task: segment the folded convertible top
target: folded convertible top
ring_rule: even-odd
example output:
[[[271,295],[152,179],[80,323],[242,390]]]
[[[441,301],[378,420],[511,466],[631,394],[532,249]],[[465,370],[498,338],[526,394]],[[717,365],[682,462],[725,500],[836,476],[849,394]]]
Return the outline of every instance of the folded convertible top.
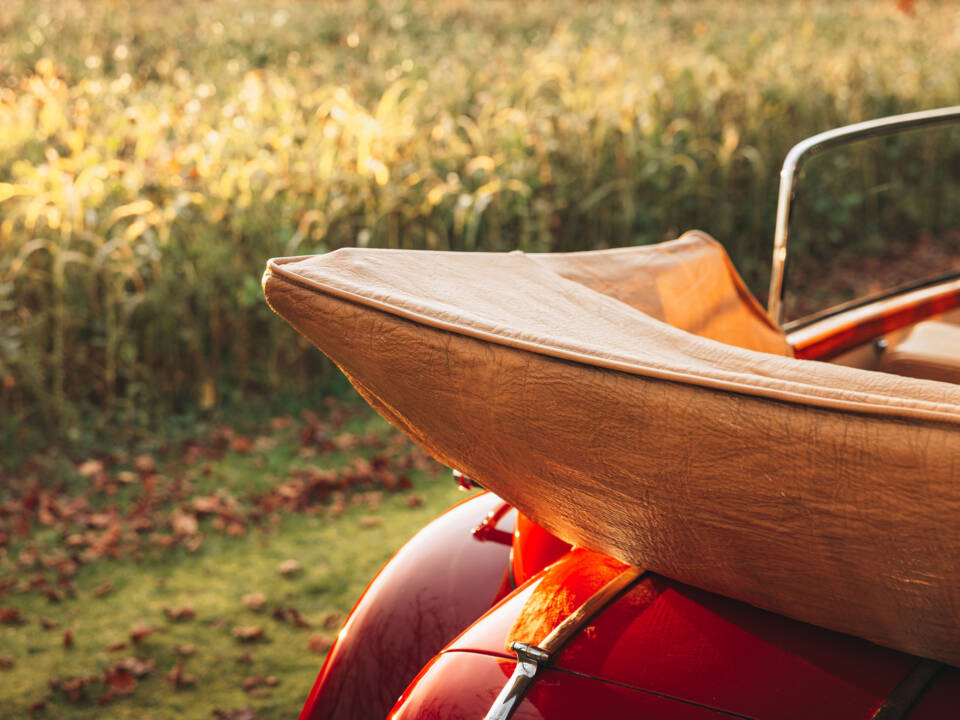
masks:
[[[561,256],[342,249],[329,255],[271,260],[263,281],[269,304],[337,363],[371,404],[441,461],[472,476],[551,531],[571,542],[785,615],[960,665],[960,387],[786,357],[787,346],[738,281],[684,297],[680,314],[695,335],[655,319],[677,314],[667,305],[688,283],[690,258],[638,248],[618,251],[620,259],[585,253]],[[608,276],[625,263],[634,269],[632,293]],[[710,239],[695,233],[667,249],[717,247]],[[659,298],[659,312],[642,299]],[[650,261],[643,290],[644,252]]]

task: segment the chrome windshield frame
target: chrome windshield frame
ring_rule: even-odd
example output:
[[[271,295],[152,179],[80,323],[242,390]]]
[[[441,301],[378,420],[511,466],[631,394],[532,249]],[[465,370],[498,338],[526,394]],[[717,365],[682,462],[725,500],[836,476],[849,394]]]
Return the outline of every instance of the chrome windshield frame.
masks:
[[[960,105],[892,116],[858,123],[833,129],[810,137],[793,146],[786,156],[781,170],[767,311],[769,316],[778,326],[782,326],[784,278],[787,255],[787,246],[793,201],[795,197],[797,178],[801,167],[806,160],[828,149],[872,138],[886,136],[908,131],[960,122]]]

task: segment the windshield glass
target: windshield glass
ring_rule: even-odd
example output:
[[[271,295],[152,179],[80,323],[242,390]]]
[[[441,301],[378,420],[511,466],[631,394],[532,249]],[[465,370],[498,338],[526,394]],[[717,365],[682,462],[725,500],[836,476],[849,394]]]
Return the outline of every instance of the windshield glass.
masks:
[[[912,132],[861,142],[824,152],[806,162],[798,182],[790,230],[784,289],[784,321],[789,324],[838,308],[960,272],[960,138],[960,128],[952,127]]]

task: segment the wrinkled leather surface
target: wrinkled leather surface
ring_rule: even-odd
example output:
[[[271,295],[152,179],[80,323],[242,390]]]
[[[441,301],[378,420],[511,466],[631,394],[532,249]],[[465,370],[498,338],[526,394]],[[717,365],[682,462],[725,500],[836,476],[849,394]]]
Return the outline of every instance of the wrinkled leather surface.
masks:
[[[468,254],[349,249],[317,257],[271,261],[263,282],[269,304],[337,363],[371,404],[442,462],[470,474],[559,537],[627,562],[795,618],[859,636],[899,649],[960,665],[960,387],[795,359],[733,347],[672,328],[615,299],[553,274],[542,263],[521,254]]]
[[[696,335],[747,349],[789,356],[794,355],[782,332],[772,321],[746,287],[722,246],[703,232],[692,231],[675,240],[652,245],[573,253],[536,254],[529,257],[560,276],[617,299],[656,319]]]
[[[960,383],[960,326],[949,323],[930,321],[916,324],[903,340],[885,351],[881,356],[879,366],[882,371],[917,378],[923,378],[945,382]]]

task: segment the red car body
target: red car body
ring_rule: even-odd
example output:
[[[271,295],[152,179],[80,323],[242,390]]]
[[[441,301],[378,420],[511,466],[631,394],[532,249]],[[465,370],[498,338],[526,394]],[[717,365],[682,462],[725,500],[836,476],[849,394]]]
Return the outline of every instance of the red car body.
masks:
[[[646,571],[579,620],[575,632],[540,670],[508,717],[520,720],[594,717],[705,720],[712,718],[751,718],[755,720],[876,719],[942,720],[960,717],[960,670],[787,618]],[[510,644],[519,639],[534,645],[580,610],[627,567],[615,559],[569,546],[490,494],[481,492],[442,514],[401,549],[372,582],[345,623],[302,710],[301,720],[390,718],[394,720],[485,718],[518,669],[518,656]],[[786,336],[797,357],[825,361],[960,306],[960,281],[955,277],[878,298],[799,326]],[[907,120],[893,118],[873,128],[855,126],[805,141],[787,159],[792,174],[802,153],[840,139],[907,125]],[[777,282],[781,281],[791,187],[781,192],[783,227],[778,219],[777,247],[783,249]],[[921,121],[960,117],[957,109]],[[783,287],[773,284],[778,299]]]

